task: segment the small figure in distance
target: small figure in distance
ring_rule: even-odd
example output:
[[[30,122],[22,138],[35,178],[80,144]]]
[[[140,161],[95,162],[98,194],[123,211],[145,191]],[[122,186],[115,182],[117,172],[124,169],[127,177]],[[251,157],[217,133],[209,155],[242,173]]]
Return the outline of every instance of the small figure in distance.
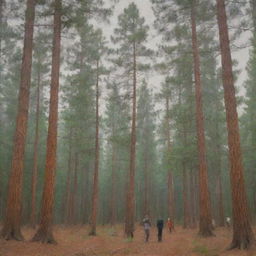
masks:
[[[230,217],[226,217],[226,225],[229,229],[231,225],[231,218]]]
[[[216,228],[216,224],[215,219],[212,219],[212,228],[215,229]]]
[[[162,233],[164,225],[164,223],[163,219],[158,219],[157,222],[158,236],[158,242],[161,242],[162,240]]]
[[[167,221],[167,226],[169,230],[170,234],[174,229],[174,227],[173,223],[169,217]]]
[[[151,223],[147,214],[143,220],[143,224],[145,235],[145,242],[148,242],[150,234],[150,231]]]

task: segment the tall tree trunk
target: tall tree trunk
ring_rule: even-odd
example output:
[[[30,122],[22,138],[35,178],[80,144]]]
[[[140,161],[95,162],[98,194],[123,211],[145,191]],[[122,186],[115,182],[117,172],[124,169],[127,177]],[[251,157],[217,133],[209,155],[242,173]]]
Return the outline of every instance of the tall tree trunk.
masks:
[[[129,181],[127,195],[126,209],[125,220],[125,233],[127,237],[132,238],[133,238],[134,229],[135,201],[135,176],[136,154],[136,93],[137,73],[136,52],[136,45],[134,41],[133,43],[133,87],[132,108],[132,123],[131,132],[130,153],[130,166]]]
[[[87,225],[89,218],[89,210],[88,212],[89,206],[89,200],[90,202],[89,196],[90,192],[89,185],[89,169],[90,169],[89,165],[87,166],[86,166],[84,170],[85,174],[84,187],[83,193],[84,193],[83,199],[82,199],[84,203],[83,202],[84,206],[84,214],[83,223],[86,223]]]
[[[183,223],[183,228],[188,228],[189,226],[190,213],[189,208],[188,188],[188,176],[186,168],[186,164],[184,162],[182,163],[183,171],[182,169],[183,173],[183,218],[184,216]]]
[[[225,223],[224,211],[223,200],[222,180],[221,173],[221,158],[220,145],[218,141],[217,150],[216,148],[217,157],[216,170],[217,168],[216,186],[217,205],[217,222],[220,227],[224,227]],[[216,131],[218,131],[218,125],[216,128]]]
[[[97,72],[96,83],[96,126],[95,145],[95,157],[94,174],[93,187],[92,204],[91,223],[91,229],[89,235],[96,235],[97,211],[98,213],[98,183],[99,163],[99,60],[97,60],[97,69],[96,74]]]
[[[211,236],[213,235],[212,231],[211,214],[210,199],[208,185],[208,178],[206,156],[206,151],[204,129],[204,120],[202,100],[202,94],[200,68],[200,61],[198,45],[197,37],[196,22],[196,16],[195,5],[194,0],[192,1],[191,16],[192,42],[193,53],[194,69],[196,104],[196,118],[198,147],[199,169],[199,175],[200,197],[200,215],[199,234],[202,236]]]
[[[71,126],[69,133],[69,139],[68,158],[68,168],[66,184],[65,189],[65,194],[63,202],[63,209],[64,219],[63,219],[65,224],[68,224],[70,219],[70,206],[71,188],[71,184],[72,166],[72,143],[73,131]]]
[[[244,249],[250,247],[254,241],[254,235],[250,224],[248,207],[243,174],[243,168],[240,141],[238,118],[234,83],[231,54],[230,50],[227,19],[224,0],[216,0],[217,4],[217,15],[219,30],[220,43],[222,66],[222,75],[224,91],[224,95],[228,133],[229,158],[230,164],[230,173],[232,193],[233,226],[233,238],[230,249],[237,248]]]
[[[3,30],[3,16],[4,4],[4,0],[0,0],[0,66],[3,65],[2,60],[2,48]],[[0,220],[2,220],[3,210],[3,191],[2,186],[3,186],[2,182],[3,172],[2,159],[0,159]],[[2,125],[3,121],[2,118],[3,106],[1,102],[0,103],[0,122]],[[2,71],[0,68],[0,81],[2,81]],[[0,131],[0,137],[3,130],[3,126],[1,126]],[[2,145],[0,148],[0,155],[2,150]]]
[[[72,197],[71,212],[72,210],[71,222],[72,224],[76,224],[77,223],[78,209],[78,202],[77,197],[78,197],[77,193],[78,189],[78,157],[78,153],[76,153],[75,156],[74,176],[74,181]]]
[[[166,99],[166,125],[167,143],[167,154],[168,174],[167,173],[168,177],[167,181],[168,183],[168,215],[174,223],[174,215],[175,217],[174,211],[175,213],[174,206],[174,195],[173,178],[171,166],[170,155],[171,157],[171,144],[170,125],[170,116],[169,111],[170,113],[169,102],[169,96],[167,96]]]
[[[39,129],[40,109],[40,92],[41,78],[41,74],[40,67],[37,71],[37,85],[36,114],[36,121],[35,132],[34,145],[33,164],[32,178],[31,191],[31,208],[30,221],[32,228],[36,228],[36,190],[37,186],[38,166],[38,151],[39,133]]]
[[[52,229],[53,215],[54,193],[55,176],[56,168],[57,135],[58,113],[58,99],[59,85],[60,63],[61,29],[61,19],[62,5],[61,0],[55,0],[54,5],[54,23],[53,42],[52,59],[51,82],[50,96],[49,117],[48,133],[47,142],[46,162],[45,171],[45,179],[43,193],[41,213],[41,219],[39,229],[31,241],[39,241],[43,243],[56,243],[55,238],[54,240]]]
[[[147,152],[144,152],[145,156],[144,154],[144,193],[141,194],[144,194],[143,207],[143,215],[150,215],[149,208],[149,180],[148,159]]]
[[[27,5],[25,21],[25,30],[23,54],[21,70],[21,75],[18,104],[18,111],[16,121],[16,128],[14,138],[14,143],[12,159],[12,164],[8,187],[7,206],[3,229],[1,233],[2,237],[8,240],[12,239],[19,240],[24,240],[20,230],[21,220],[21,207],[22,187],[23,169],[23,165],[27,128],[29,102],[29,95],[31,79],[32,52],[33,46],[33,36],[35,12],[35,0],[27,0]]]
[[[111,205],[110,222],[111,226],[115,226],[114,225],[116,221],[116,216],[117,212],[116,205],[116,192],[117,194],[116,187],[116,149],[115,144],[116,143],[112,142],[112,165],[111,186]],[[114,131],[115,129],[113,127],[112,131],[112,135],[114,138]]]

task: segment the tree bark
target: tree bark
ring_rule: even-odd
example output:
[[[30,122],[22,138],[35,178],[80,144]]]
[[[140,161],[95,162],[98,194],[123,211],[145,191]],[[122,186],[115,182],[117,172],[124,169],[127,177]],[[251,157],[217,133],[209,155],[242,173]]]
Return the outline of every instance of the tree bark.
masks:
[[[170,157],[171,155],[171,144],[170,125],[170,116],[169,111],[170,113],[169,104],[169,96],[167,96],[166,99],[166,123],[167,147],[167,154],[168,174],[168,198],[168,215],[173,222],[174,224],[175,213],[174,215],[175,210],[174,201],[174,194],[173,177],[172,173]]]
[[[136,104],[137,106],[136,97],[136,93],[137,73],[136,52],[136,44],[137,43],[133,42],[133,87],[132,108],[132,123],[131,132],[130,153],[130,168],[128,188],[127,195],[126,209],[125,220],[125,233],[128,238],[133,238],[134,229],[135,201],[135,181],[136,149]]]
[[[79,161],[78,157],[78,153],[76,153],[75,156],[74,176],[74,181],[72,197],[71,208],[72,216],[71,214],[71,219],[70,219],[72,224],[76,224],[77,220],[78,212],[78,202],[77,198],[78,184],[78,165]]]
[[[148,215],[150,215],[149,208],[149,180],[148,159],[147,152],[144,152],[144,191],[143,210],[143,216]]]
[[[224,91],[224,97],[226,112],[226,117],[228,132],[229,159],[230,163],[230,174],[232,194],[233,225],[233,237],[230,249],[236,248],[245,249],[250,247],[254,242],[254,235],[251,226],[248,207],[243,174],[242,154],[241,151],[239,129],[237,109],[235,90],[232,66],[232,62],[230,48],[225,4],[224,0],[216,0],[217,4],[217,17],[219,29],[219,33],[222,65],[222,75]]]
[[[32,178],[31,189],[31,210],[30,221],[32,228],[36,228],[36,190],[37,186],[38,166],[38,151],[39,133],[39,129],[40,109],[40,94],[41,78],[41,74],[40,67],[37,71],[37,87],[36,106],[36,121],[35,132],[34,145],[33,164]]]
[[[116,149],[115,144],[116,143],[112,142],[112,168],[111,183],[112,181],[111,188],[111,205],[110,222],[111,226],[115,226],[114,225],[116,221],[116,216],[117,212],[116,205],[116,192],[117,194],[116,187]],[[114,136],[114,128],[113,126],[112,133],[113,138]]]
[[[217,222],[220,227],[224,227],[225,225],[224,209],[223,202],[223,193],[222,186],[221,167],[221,157],[220,146],[218,142],[217,149],[217,157],[218,157],[216,165],[217,169],[216,186],[217,205]],[[218,127],[217,128],[218,130]]]
[[[183,228],[185,229],[189,227],[189,223],[190,215],[189,207],[188,190],[188,176],[185,163],[184,162],[182,163],[183,171],[182,169],[183,175],[183,218],[184,216],[183,223]]]
[[[200,200],[200,217],[199,234],[205,237],[213,235],[212,231],[211,214],[210,199],[208,185],[208,178],[206,156],[206,151],[204,129],[204,120],[202,100],[202,94],[200,68],[200,61],[198,45],[197,37],[196,22],[196,16],[195,5],[194,0],[192,1],[191,16],[192,42],[193,53],[194,69],[196,104],[196,118],[198,147],[199,171]]]
[[[97,64],[96,71],[97,75],[96,80],[96,126],[95,145],[95,156],[94,175],[93,187],[92,204],[91,223],[91,229],[89,235],[91,235],[95,236],[96,234],[97,213],[98,211],[98,183],[99,163],[99,60],[97,60]]]
[[[35,0],[27,0],[25,23],[25,30],[23,54],[21,70],[21,75],[18,104],[18,111],[16,119],[16,128],[14,138],[14,145],[13,149],[11,173],[9,178],[7,202],[6,215],[3,228],[1,234],[3,238],[8,240],[12,239],[17,240],[24,240],[20,230],[21,220],[22,202],[21,204],[22,190],[23,166],[26,139],[28,115],[29,101],[29,95],[31,80],[32,51],[33,47],[33,38],[35,11]]]
[[[49,117],[48,133],[47,142],[46,162],[45,171],[45,179],[43,193],[41,213],[41,219],[39,229],[31,241],[39,241],[43,243],[56,243],[56,242],[53,236],[52,228],[53,214],[54,192],[56,165],[57,137],[58,111],[58,99],[59,85],[60,63],[61,30],[61,17],[62,5],[61,0],[55,0],[54,5],[54,23],[53,40],[52,59],[51,82],[50,96]]]

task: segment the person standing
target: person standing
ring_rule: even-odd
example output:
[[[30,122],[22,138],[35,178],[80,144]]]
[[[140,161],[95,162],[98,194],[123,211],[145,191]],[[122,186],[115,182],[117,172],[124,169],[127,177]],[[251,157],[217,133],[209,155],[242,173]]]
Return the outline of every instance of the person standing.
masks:
[[[164,225],[164,223],[163,219],[158,219],[157,222],[158,236],[158,242],[161,242],[162,240],[162,233]]]
[[[170,234],[172,232],[173,228],[173,223],[169,217],[167,221],[167,226],[169,230]]]
[[[148,242],[150,234],[150,231],[151,223],[148,216],[147,217],[147,214],[143,220],[143,224],[145,235],[145,242]]]

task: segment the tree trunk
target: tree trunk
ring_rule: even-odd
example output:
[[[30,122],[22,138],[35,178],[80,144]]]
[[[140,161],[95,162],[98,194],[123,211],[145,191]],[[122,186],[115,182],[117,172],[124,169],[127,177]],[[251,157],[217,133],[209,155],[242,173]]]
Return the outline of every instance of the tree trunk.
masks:
[[[71,219],[70,219],[72,224],[76,224],[77,220],[78,212],[78,202],[77,198],[78,184],[78,153],[76,153],[75,156],[74,176],[74,181],[72,197],[71,211],[72,213]]]
[[[34,141],[34,145],[33,164],[32,178],[31,191],[31,210],[30,221],[32,228],[36,228],[36,190],[37,186],[38,166],[38,149],[39,133],[39,129],[40,109],[40,89],[41,77],[40,67],[37,72],[38,72],[37,77],[37,88],[36,117],[35,136]]]
[[[116,210],[117,212],[116,205],[116,192],[117,194],[116,187],[116,148],[114,144],[116,143],[112,142],[112,168],[111,183],[112,181],[111,188],[111,205],[110,222],[111,226],[115,226],[114,225],[116,221]],[[112,135],[114,138],[114,127],[112,130]]]
[[[193,53],[194,69],[196,104],[196,118],[198,147],[199,171],[199,175],[200,197],[200,217],[199,234],[205,237],[213,235],[212,231],[210,199],[208,185],[207,163],[206,160],[206,151],[204,129],[204,120],[202,100],[202,93],[200,71],[200,64],[198,44],[197,38],[196,23],[196,15],[195,11],[194,0],[192,1],[191,16],[192,42]]]
[[[85,167],[84,171],[85,177],[84,184],[84,188],[83,192],[84,194],[82,200],[83,200],[84,210],[84,214],[83,223],[86,223],[87,225],[89,218],[89,213],[88,208],[89,210],[89,200],[90,202],[89,196],[90,192],[89,185],[89,169],[90,169],[89,165]]]
[[[14,143],[12,159],[12,164],[8,187],[7,206],[3,229],[1,234],[3,238],[8,240],[12,239],[17,240],[24,240],[20,230],[22,205],[21,201],[22,193],[23,164],[27,129],[28,112],[29,104],[29,98],[32,58],[33,40],[33,36],[35,12],[35,0],[27,0],[27,5],[25,21],[25,30],[23,54],[21,70],[21,75],[18,104],[18,111],[16,121],[16,128],[14,138]]]
[[[98,183],[99,163],[99,60],[97,60],[97,69],[96,74],[97,72],[96,83],[96,127],[95,146],[95,157],[94,174],[93,189],[92,204],[91,223],[91,229],[89,235],[91,235],[95,236],[96,234],[96,224],[97,220],[98,204]]]
[[[183,201],[183,215],[184,219],[183,220],[183,228],[185,228],[185,229],[189,227],[189,221],[190,217],[189,207],[188,190],[188,176],[185,163],[182,164],[183,168]]]
[[[166,121],[167,127],[166,125],[167,143],[167,153],[168,175],[168,215],[173,222],[174,224],[174,215],[175,217],[174,211],[175,213],[174,206],[174,195],[173,178],[171,166],[170,155],[171,157],[171,144],[170,125],[170,116],[169,111],[170,113],[169,104],[169,96],[167,96],[166,99]]]
[[[241,151],[239,129],[237,109],[232,64],[230,48],[226,13],[224,0],[216,0],[217,4],[217,15],[219,30],[220,43],[222,66],[222,75],[224,91],[224,95],[228,133],[229,158],[230,164],[230,173],[232,193],[233,226],[233,239],[229,249],[238,248],[245,249],[251,246],[254,241],[254,237],[249,218],[249,213],[247,203],[247,198],[245,188],[243,173],[242,156]]]
[[[45,171],[45,179],[43,193],[41,215],[41,219],[39,229],[31,241],[39,241],[43,243],[56,243],[52,231],[53,212],[54,196],[54,186],[55,182],[56,162],[57,140],[58,109],[58,100],[59,84],[60,62],[60,54],[61,32],[61,9],[62,7],[61,0],[55,0],[54,7],[54,23],[53,42],[52,59],[51,82],[50,96],[49,117],[48,133],[47,142],[46,162]]]
[[[216,187],[217,205],[217,222],[220,227],[224,227],[225,223],[224,211],[223,200],[222,182],[221,173],[221,157],[220,146],[218,143],[217,148],[217,152],[216,152],[218,157],[216,165],[217,172],[216,183]],[[218,127],[217,128],[218,130]]]
[[[133,238],[134,228],[135,203],[135,181],[136,149],[136,87],[137,79],[136,75],[137,71],[136,54],[136,45],[134,41],[133,43],[133,87],[132,108],[132,121],[130,149],[130,168],[128,189],[127,196],[126,208],[125,221],[125,233],[128,238]]]
[[[2,49],[3,31],[3,14],[5,1],[4,0],[0,0],[0,66],[2,66],[3,65],[2,60]],[[2,159],[0,159],[0,221],[2,221],[3,214],[3,210],[4,206],[3,205],[4,201],[3,196],[3,172]],[[3,109],[3,105],[1,101],[0,103],[0,122],[2,125],[3,121],[2,117]],[[0,81],[2,81],[2,71],[0,68]],[[3,130],[3,126],[1,126],[0,131],[0,137],[2,134]],[[0,155],[2,151],[2,145],[0,145]]]
[[[149,208],[149,180],[148,159],[147,152],[144,152],[145,156],[144,157],[144,191],[143,210],[143,216],[148,215],[150,215]]]

